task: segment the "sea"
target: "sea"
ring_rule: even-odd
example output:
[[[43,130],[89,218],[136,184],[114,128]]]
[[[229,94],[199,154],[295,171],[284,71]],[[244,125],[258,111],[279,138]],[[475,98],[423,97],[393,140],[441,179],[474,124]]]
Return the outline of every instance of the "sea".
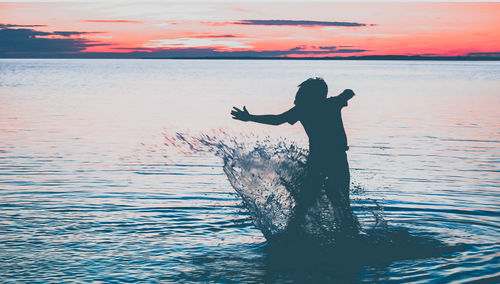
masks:
[[[0,59],[0,282],[5,283],[311,283],[500,283],[500,61],[229,60],[107,59]],[[266,222],[283,221],[290,207],[289,197],[283,197],[282,180],[294,178],[294,169],[284,171],[283,166],[307,151],[307,137],[301,124],[273,126],[233,120],[230,114],[232,107],[245,107],[253,114],[281,114],[292,107],[298,84],[310,77],[321,77],[328,83],[330,97],[350,88],[356,93],[342,113],[350,148],[347,152],[351,175],[351,206],[360,223],[362,240],[356,244],[306,249],[299,241],[281,246],[267,241],[263,233]],[[261,202],[258,208],[251,204]]]

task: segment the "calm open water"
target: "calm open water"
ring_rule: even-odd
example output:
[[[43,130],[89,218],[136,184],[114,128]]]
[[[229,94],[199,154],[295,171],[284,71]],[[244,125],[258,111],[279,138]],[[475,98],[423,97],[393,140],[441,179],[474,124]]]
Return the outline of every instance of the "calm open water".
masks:
[[[434,282],[459,283],[481,280],[500,283],[500,62],[335,61],[167,60],[132,60],[0,59],[0,282],[161,282],[374,282]],[[230,119],[230,107],[246,105],[253,114],[280,113],[292,106],[297,84],[315,75],[322,77],[329,83],[330,95],[336,95],[346,88],[352,88],[357,94],[342,112],[351,149],[348,153],[356,199],[354,209],[365,229],[375,225],[378,219],[368,213],[376,202],[386,224],[385,230],[405,230],[412,236],[429,238],[448,248],[431,256],[386,258],[383,252],[357,252],[360,262],[342,264],[343,254],[332,254],[328,265],[304,265],[304,260],[287,259],[272,251],[235,194],[222,169],[222,160],[209,153],[184,153],[165,145],[165,139],[179,132],[191,135],[227,133],[244,142],[251,135],[294,141],[305,147],[307,140],[300,124],[275,127],[244,123]]]

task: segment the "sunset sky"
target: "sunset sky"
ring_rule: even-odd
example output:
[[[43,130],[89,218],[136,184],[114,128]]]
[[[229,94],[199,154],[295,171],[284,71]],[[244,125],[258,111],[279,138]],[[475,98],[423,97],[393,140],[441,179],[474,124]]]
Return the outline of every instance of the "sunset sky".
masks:
[[[500,2],[475,3],[459,2],[448,3],[438,2],[313,2],[216,2],[185,3],[181,2],[116,2],[100,3],[67,1],[58,3],[48,2],[0,2],[0,57],[203,57],[207,56],[306,57],[382,55],[475,56],[500,56]]]

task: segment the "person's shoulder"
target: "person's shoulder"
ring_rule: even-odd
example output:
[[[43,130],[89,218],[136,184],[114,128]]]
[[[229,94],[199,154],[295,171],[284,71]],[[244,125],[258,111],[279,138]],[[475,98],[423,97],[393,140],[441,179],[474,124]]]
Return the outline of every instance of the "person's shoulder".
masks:
[[[327,100],[327,105],[330,107],[336,108],[340,108],[344,105],[343,104],[341,100],[338,96],[334,96],[336,97],[328,97]]]
[[[339,103],[339,98],[337,97],[328,97],[327,100],[327,104],[330,105],[334,105]]]

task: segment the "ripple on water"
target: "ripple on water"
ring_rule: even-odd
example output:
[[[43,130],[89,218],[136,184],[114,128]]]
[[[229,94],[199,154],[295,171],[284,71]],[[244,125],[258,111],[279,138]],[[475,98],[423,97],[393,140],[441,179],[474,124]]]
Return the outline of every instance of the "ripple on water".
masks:
[[[271,61],[95,60],[6,60],[0,59],[0,127],[0,282],[152,282],[331,283],[384,282],[417,283],[440,282],[462,283],[476,281],[499,282],[499,163],[498,110],[499,68],[496,62]],[[292,99],[283,94],[283,86],[294,86],[309,75],[312,69],[330,82],[331,91],[352,86],[358,95],[343,114],[351,148],[348,153],[354,184],[362,190],[353,191],[353,208],[365,230],[364,239],[355,245],[333,248],[319,252],[309,247],[292,246],[285,248],[268,244],[230,185],[222,169],[223,161],[209,154],[184,151],[165,145],[164,128],[171,132],[181,129],[209,129],[220,125],[230,127],[226,132],[243,132],[239,142],[251,142],[256,138],[248,133],[264,133],[260,126],[228,122],[228,97],[235,104],[244,102],[255,111],[286,110]],[[287,137],[303,146],[306,142],[300,126],[272,128],[271,137]],[[200,121],[193,114],[207,114]]]

